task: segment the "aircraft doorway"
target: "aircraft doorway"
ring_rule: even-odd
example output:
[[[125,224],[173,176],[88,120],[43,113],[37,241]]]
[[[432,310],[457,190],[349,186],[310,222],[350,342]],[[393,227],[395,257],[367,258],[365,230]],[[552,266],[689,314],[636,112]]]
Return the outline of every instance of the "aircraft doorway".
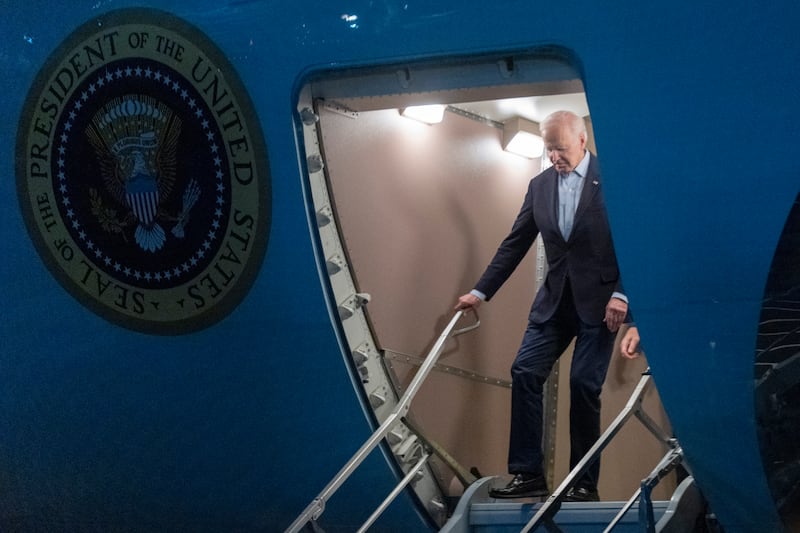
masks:
[[[350,365],[365,408],[378,423],[385,417],[447,321],[458,296],[471,289],[516,217],[529,180],[543,169],[543,157],[522,157],[504,150],[504,130],[518,118],[533,124],[556,109],[568,109],[586,117],[590,135],[589,149],[596,153],[589,111],[580,78],[566,62],[553,57],[525,57],[440,65],[404,66],[363,73],[349,73],[316,80],[305,88],[298,107],[303,120],[310,189],[321,258],[343,336],[345,358]],[[543,248],[534,248],[492,301],[480,308],[481,329],[449,342],[441,356],[439,370],[430,375],[411,406],[410,419],[423,436],[441,446],[460,465],[480,475],[505,475],[509,427],[510,395],[509,370],[524,330],[531,301],[546,268]],[[604,500],[627,500],[664,453],[663,446],[640,425],[628,424],[603,454],[599,491]],[[551,378],[545,405],[545,450],[550,487],[556,486],[567,475],[569,458],[568,405],[570,349]],[[646,360],[626,361],[615,352],[603,391],[603,429],[623,407],[646,365]],[[463,492],[463,484],[452,470],[436,459],[429,473],[431,487],[422,480],[414,486],[421,500],[431,513]],[[442,104],[445,108],[441,122],[428,124],[402,116],[400,110],[421,104]],[[392,451],[400,466],[419,438],[411,430],[396,436]],[[654,389],[645,400],[645,407],[664,428],[669,426]],[[676,484],[670,478],[655,490],[654,499],[668,499]]]

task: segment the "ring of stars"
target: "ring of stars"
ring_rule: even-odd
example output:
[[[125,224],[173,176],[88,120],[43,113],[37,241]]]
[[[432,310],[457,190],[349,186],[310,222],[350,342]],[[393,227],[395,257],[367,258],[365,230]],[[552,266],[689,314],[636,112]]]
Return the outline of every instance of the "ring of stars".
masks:
[[[124,68],[119,67],[99,73],[75,101],[58,139],[56,163],[57,167],[58,189],[73,235],[77,236],[87,256],[106,269],[131,281],[156,285],[169,282],[180,282],[191,275],[192,270],[209,254],[214,243],[219,237],[225,204],[226,174],[220,154],[220,147],[217,143],[209,121],[202,108],[186,89],[178,77],[172,77],[166,73],[146,67],[128,65]],[[146,271],[124,264],[91,238],[84,229],[75,210],[71,206],[71,191],[66,169],[68,144],[73,134],[73,123],[99,88],[130,78],[144,78],[159,82],[176,93],[191,111],[192,116],[202,128],[214,166],[215,191],[216,197],[212,221],[203,241],[191,256],[182,261],[158,270]]]

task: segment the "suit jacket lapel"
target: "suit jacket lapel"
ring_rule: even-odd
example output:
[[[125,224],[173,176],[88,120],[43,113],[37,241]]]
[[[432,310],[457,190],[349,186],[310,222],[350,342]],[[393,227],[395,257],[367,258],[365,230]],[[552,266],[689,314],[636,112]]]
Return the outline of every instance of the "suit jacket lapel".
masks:
[[[556,234],[563,240],[563,237],[559,228],[558,213],[558,174],[554,167],[548,168],[549,174],[541,177],[549,179],[545,189],[548,195],[547,204],[551,207],[548,211],[550,218],[550,224]]]
[[[584,179],[584,184],[574,218],[574,225],[578,221],[588,205],[590,205],[600,188],[600,178],[597,160],[593,154],[590,154],[590,160],[586,176]]]

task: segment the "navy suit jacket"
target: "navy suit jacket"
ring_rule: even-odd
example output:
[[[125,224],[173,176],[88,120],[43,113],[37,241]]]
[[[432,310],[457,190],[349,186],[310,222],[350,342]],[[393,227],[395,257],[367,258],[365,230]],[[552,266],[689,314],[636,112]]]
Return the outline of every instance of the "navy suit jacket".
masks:
[[[558,194],[558,173],[552,166],[531,180],[523,204],[510,232],[500,245],[494,257],[475,287],[490,300],[519,264],[541,232],[548,263],[548,271],[543,284],[535,297],[529,319],[536,323],[543,323],[551,317],[558,307],[568,278],[577,312],[582,321],[591,325],[601,324],[605,316],[605,308],[614,291],[623,292],[603,196],[598,161],[591,153],[590,160],[581,195],[575,214],[573,228],[568,240],[564,239],[559,229],[557,212]]]

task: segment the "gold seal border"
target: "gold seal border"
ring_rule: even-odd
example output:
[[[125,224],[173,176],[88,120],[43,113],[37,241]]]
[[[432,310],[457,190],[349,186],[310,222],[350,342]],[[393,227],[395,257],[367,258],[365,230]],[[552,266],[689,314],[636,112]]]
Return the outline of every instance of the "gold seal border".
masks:
[[[30,90],[20,124],[17,146],[17,179],[19,199],[28,230],[48,268],[68,291],[86,306],[112,322],[140,331],[169,334],[193,331],[209,326],[224,317],[239,303],[251,286],[266,251],[270,220],[270,199],[269,166],[259,123],[248,95],[233,68],[214,44],[199,30],[169,13],[151,9],[125,9],[111,12],[80,27],[51,55]],[[53,179],[36,179],[35,175],[52,162],[39,160],[46,144],[54,155],[55,126],[65,111],[60,105],[72,101],[72,92],[85,78],[98,74],[111,61],[137,58],[149,59],[168,66],[178,72],[202,94],[224,139],[232,185],[229,231],[207,269],[182,285],[168,289],[139,289],[104,274],[92,260],[81,253],[64,226],[52,197]]]

